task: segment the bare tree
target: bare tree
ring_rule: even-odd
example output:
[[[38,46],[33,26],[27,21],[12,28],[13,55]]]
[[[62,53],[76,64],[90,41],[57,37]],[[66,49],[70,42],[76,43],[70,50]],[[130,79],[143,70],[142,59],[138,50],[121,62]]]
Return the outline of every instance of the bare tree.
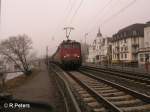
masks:
[[[30,54],[32,47],[32,42],[30,38],[27,35],[23,34],[25,35],[20,35],[7,38],[9,39],[3,40],[0,44],[0,54],[4,56],[5,56],[6,59],[15,63],[15,65],[27,75],[31,72],[30,69],[29,62],[29,58],[28,58]]]

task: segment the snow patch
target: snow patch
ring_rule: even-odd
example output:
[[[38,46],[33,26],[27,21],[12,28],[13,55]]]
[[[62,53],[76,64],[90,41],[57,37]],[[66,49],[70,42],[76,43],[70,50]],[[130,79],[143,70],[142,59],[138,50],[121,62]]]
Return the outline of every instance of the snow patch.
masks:
[[[9,80],[17,77],[23,75],[23,72],[17,72],[15,73],[10,73],[6,74],[6,81],[8,81]]]

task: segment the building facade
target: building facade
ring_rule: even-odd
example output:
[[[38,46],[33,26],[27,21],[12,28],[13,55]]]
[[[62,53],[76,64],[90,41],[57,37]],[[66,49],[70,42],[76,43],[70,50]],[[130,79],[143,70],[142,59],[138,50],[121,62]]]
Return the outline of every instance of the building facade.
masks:
[[[138,50],[139,48],[143,48],[144,44],[144,28],[145,24],[133,24],[118,31],[118,33],[114,34],[112,40],[112,63],[138,63]]]
[[[150,21],[148,22],[147,22],[144,28],[144,44],[143,48],[139,48],[138,53],[138,61],[140,66],[142,66],[147,62],[149,62],[150,64]]]
[[[106,60],[110,60],[111,53],[110,52],[111,48],[110,50],[111,42],[111,38],[106,37],[104,38],[101,33],[99,28],[97,35],[92,44],[92,45],[89,46],[89,49],[88,62],[97,63],[102,63],[106,61]]]

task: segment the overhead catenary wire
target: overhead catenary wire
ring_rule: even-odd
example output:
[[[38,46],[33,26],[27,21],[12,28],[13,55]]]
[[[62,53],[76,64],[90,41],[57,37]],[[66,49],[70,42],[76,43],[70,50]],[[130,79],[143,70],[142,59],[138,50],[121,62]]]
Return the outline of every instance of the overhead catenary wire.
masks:
[[[136,4],[134,3],[138,0],[134,0],[132,1],[127,5],[121,9],[116,13],[111,16],[102,23],[104,23],[108,22],[116,17],[123,12],[128,8],[134,4]]]
[[[70,24],[74,21],[73,20],[77,14],[79,10],[82,5],[84,0],[81,0],[77,8],[73,14],[73,15],[70,20],[69,24]]]
[[[98,17],[97,22],[96,20],[92,26],[91,24],[92,27],[87,31],[90,33],[92,29],[95,29],[95,25],[97,25],[101,19],[105,17],[105,15],[103,14],[108,14],[106,11],[105,13],[99,13],[98,15],[100,14],[101,15],[100,18]],[[108,8],[112,8],[116,7],[116,3],[119,1],[117,0],[115,3],[114,1],[112,5],[111,3],[113,1],[109,1],[109,5],[105,8],[107,8],[108,6],[111,5],[113,6]],[[104,11],[104,10],[103,9],[103,11]],[[99,24],[99,26],[100,26],[100,25]]]
[[[113,0],[110,0],[104,5],[105,6],[100,9],[99,10],[97,14],[93,17],[92,16],[91,22],[93,22],[93,18],[95,21],[95,18],[99,18],[99,15],[110,5]]]
[[[69,12],[66,14],[66,16],[64,16],[64,18],[60,20],[60,22],[57,25],[52,36],[54,36],[56,33],[57,32],[58,28],[62,29],[60,27],[61,27],[61,25],[64,23],[63,21],[65,21],[68,17],[69,16],[73,8],[74,3],[74,5],[76,0],[73,0],[73,3],[72,0],[69,0],[68,4],[67,5],[64,11],[64,14],[65,12]],[[68,9],[69,8],[69,11],[67,11]],[[72,2],[72,3],[71,2]],[[70,7],[70,8],[69,7]]]
[[[93,15],[95,16],[91,18],[91,19],[92,24],[94,20],[92,19],[99,18],[99,14],[103,12],[104,12],[105,9],[111,4],[113,0],[109,0],[105,3],[107,4],[104,4],[104,6],[98,10],[97,14],[95,15]],[[85,28],[88,28],[90,23],[89,24],[89,20],[87,24],[89,25]]]
[[[99,26],[104,25],[102,24],[107,23],[112,20],[120,14],[133,5],[137,0],[134,0],[132,1],[118,11],[112,15],[102,22]],[[91,33],[94,29],[95,31],[95,26],[93,29],[88,32],[89,33]]]
[[[64,19],[64,20],[68,20],[67,19],[72,11],[75,4],[76,0],[73,0],[72,5],[71,3],[70,9],[67,14],[65,18]]]

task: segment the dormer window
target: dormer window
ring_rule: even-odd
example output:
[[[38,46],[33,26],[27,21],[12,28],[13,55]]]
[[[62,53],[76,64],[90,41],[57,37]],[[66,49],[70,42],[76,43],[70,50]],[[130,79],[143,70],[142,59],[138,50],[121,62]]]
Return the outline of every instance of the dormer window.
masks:
[[[133,34],[134,37],[135,35],[136,37],[137,33],[134,29]]]
[[[128,40],[124,39],[124,43],[127,43],[127,41]]]
[[[121,33],[120,35],[121,39],[123,36]]]
[[[126,37],[126,32],[124,32],[124,37]]]

